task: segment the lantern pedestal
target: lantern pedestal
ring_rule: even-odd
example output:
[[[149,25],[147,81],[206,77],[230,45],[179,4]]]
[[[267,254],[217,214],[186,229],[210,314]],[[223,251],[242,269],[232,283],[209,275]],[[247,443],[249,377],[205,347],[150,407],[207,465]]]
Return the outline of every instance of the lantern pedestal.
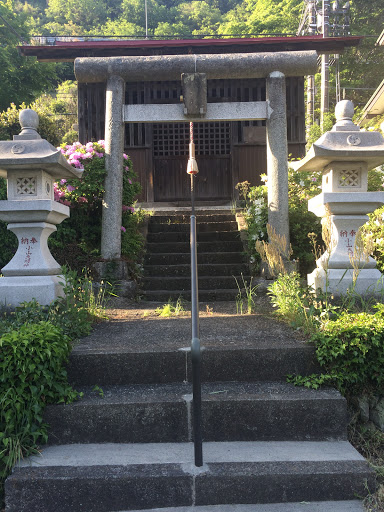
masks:
[[[322,223],[328,233],[328,249],[317,261],[317,268],[308,277],[308,284],[316,290],[320,288],[324,292],[329,292],[336,296],[343,295],[352,290],[360,295],[381,293],[383,289],[383,282],[382,275],[376,267],[376,261],[371,257],[363,253],[362,249],[356,241],[359,230],[369,219],[367,215],[362,215],[361,213],[371,213],[384,203],[384,192],[368,192],[362,193],[356,192],[346,197],[346,193],[335,193],[329,192],[320,194],[308,201],[308,209],[323,219]]]
[[[383,276],[378,269],[358,269],[356,272],[352,269],[332,269],[316,268],[312,273],[307,275],[308,285],[313,287],[314,290],[322,289],[322,292],[331,294],[335,296],[345,295],[351,291],[361,296],[370,295],[382,295],[384,288]]]
[[[1,305],[8,307],[15,307],[19,305],[23,302],[29,302],[35,299],[40,305],[47,305],[51,303],[56,299],[65,295],[63,289],[64,277],[59,275],[52,276],[24,276],[2,277],[0,280],[0,289]]]
[[[29,301],[33,298],[42,305],[47,305],[60,296],[64,296],[62,284],[64,279],[60,274],[62,269],[51,254],[48,245],[48,237],[56,231],[56,225],[69,216],[69,207],[56,202],[48,200],[34,200],[27,203],[19,201],[0,201],[0,219],[9,222],[7,228],[17,236],[19,244],[17,251],[12,259],[2,270],[4,277],[0,279],[0,296],[2,304],[6,306],[17,306],[20,302]],[[32,222],[19,222],[23,218],[31,218]],[[19,207],[28,204],[27,211]]]

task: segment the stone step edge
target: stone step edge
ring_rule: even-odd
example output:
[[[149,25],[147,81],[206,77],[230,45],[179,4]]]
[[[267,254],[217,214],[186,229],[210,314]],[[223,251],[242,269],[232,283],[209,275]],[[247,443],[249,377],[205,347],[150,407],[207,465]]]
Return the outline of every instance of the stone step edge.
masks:
[[[40,455],[35,455],[21,461],[15,469],[37,467],[41,468],[52,467],[126,466],[169,464],[175,464],[182,465],[185,471],[199,474],[207,471],[207,465],[214,463],[259,463],[332,462],[365,462],[364,457],[347,441],[237,441],[233,442],[203,442],[203,453],[204,465],[200,468],[194,467],[194,443],[137,443],[127,444],[119,443],[52,445],[42,449]]]
[[[242,504],[220,505],[196,506],[148,509],[125,511],[116,511],[119,512],[302,512],[364,512],[363,502],[356,500],[351,501],[335,501],[313,502],[273,503],[275,504],[256,504],[246,505]]]
[[[190,285],[191,276],[181,276],[172,274],[167,276],[143,276],[141,279],[141,283],[145,284],[148,283],[163,283],[165,277],[168,283],[171,283],[175,286],[186,283]],[[243,285],[242,288],[244,287],[242,280],[241,274],[236,274],[232,275],[219,275],[197,276],[201,285],[203,281],[210,283],[215,284],[216,281],[220,281],[233,284],[237,284],[234,282],[235,278],[236,278],[240,285]],[[248,286],[251,277],[249,274],[247,275],[242,275]],[[223,287],[217,288],[221,290],[226,290],[227,288]],[[235,289],[234,287],[230,287],[231,290]],[[207,289],[210,291],[211,287]],[[203,288],[200,289],[203,291]]]
[[[199,290],[199,302],[202,303],[219,302],[222,300],[225,302],[235,302],[237,296],[240,290],[236,289],[225,289],[221,288],[219,289],[213,289]],[[174,300],[181,296],[186,300],[190,300],[191,290],[141,290],[140,292],[147,302],[162,302],[166,301],[170,298]],[[257,291],[257,295],[263,295],[267,293],[267,287],[260,287]],[[211,297],[215,296],[215,298]]]

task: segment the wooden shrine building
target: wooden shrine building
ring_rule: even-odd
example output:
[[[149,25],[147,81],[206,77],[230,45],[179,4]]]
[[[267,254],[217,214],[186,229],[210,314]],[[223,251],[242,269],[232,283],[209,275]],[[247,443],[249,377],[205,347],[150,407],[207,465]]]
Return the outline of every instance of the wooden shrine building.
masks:
[[[260,175],[266,173],[266,120],[251,121],[194,122],[194,134],[196,146],[196,157],[200,171],[196,181],[196,197],[198,201],[213,204],[225,204],[236,198],[235,186],[239,182],[248,181],[253,185],[261,184]],[[42,61],[72,61],[77,57],[135,56],[164,55],[279,52],[301,50],[316,50],[320,53],[341,53],[345,47],[357,45],[361,37],[325,38],[318,36],[284,37],[225,39],[178,40],[63,41],[55,40],[41,46],[23,46],[19,49],[24,56],[33,55]],[[143,188],[139,201],[150,205],[157,203],[179,205],[190,198],[190,183],[186,176],[189,138],[189,123],[149,123],[126,123],[125,132],[125,150],[130,156]],[[80,83],[78,90],[78,112],[79,138],[82,143],[92,140],[104,139],[105,127],[105,83]],[[289,152],[293,158],[303,156],[305,151],[305,121],[304,76],[286,76],[287,130]],[[266,82],[264,78],[256,79],[225,79],[207,80],[207,103],[266,101]],[[126,105],[180,103],[182,94],[180,81],[127,82],[125,101]]]

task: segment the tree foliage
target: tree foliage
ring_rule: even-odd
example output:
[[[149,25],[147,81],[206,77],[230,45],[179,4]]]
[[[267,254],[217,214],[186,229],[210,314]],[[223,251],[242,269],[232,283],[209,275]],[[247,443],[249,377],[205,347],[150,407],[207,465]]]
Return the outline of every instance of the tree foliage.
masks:
[[[48,64],[38,63],[35,58],[26,58],[21,56],[16,48],[21,39],[25,39],[29,36],[26,24],[27,15],[22,12],[16,12],[13,0],[0,0],[0,67],[2,71],[1,76],[0,99],[0,111],[5,110],[9,106],[11,102],[18,104],[24,102],[28,103],[32,101],[43,91],[50,86],[55,77],[55,64]]]
[[[21,57],[16,48],[21,39],[26,39],[32,34],[66,36],[108,35],[114,37],[130,36],[145,37],[146,31],[145,0],[0,0],[0,40],[5,41],[0,47],[0,64],[2,68],[2,85],[0,91],[0,112],[11,104],[29,103],[56,80],[55,74],[63,65],[37,63],[34,59]],[[246,36],[252,34],[296,33],[304,4],[304,0],[147,0],[148,37],[180,37],[187,38],[191,36],[219,35]],[[382,79],[381,63],[384,49],[374,44],[384,25],[384,13],[381,0],[351,0],[351,34],[368,36],[359,47],[347,49],[340,57],[341,88],[345,88],[346,96],[354,101],[355,105],[363,106]],[[332,94],[334,79],[333,70],[331,66],[331,111],[334,98]],[[64,79],[71,78],[66,67]]]

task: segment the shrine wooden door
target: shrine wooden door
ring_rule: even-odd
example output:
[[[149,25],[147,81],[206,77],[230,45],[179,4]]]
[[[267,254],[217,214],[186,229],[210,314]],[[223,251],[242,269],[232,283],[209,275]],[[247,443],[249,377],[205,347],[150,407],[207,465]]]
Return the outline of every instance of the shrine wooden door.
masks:
[[[153,176],[154,198],[155,202],[174,201],[185,201],[190,199],[190,179],[186,172],[188,156],[189,134],[189,123],[160,123],[154,124],[152,134],[154,170]],[[196,158],[200,174],[196,175],[195,188],[196,200],[204,201],[229,200],[232,196],[232,182],[230,161],[231,145],[231,122],[204,122],[194,124],[194,139],[196,147]]]

